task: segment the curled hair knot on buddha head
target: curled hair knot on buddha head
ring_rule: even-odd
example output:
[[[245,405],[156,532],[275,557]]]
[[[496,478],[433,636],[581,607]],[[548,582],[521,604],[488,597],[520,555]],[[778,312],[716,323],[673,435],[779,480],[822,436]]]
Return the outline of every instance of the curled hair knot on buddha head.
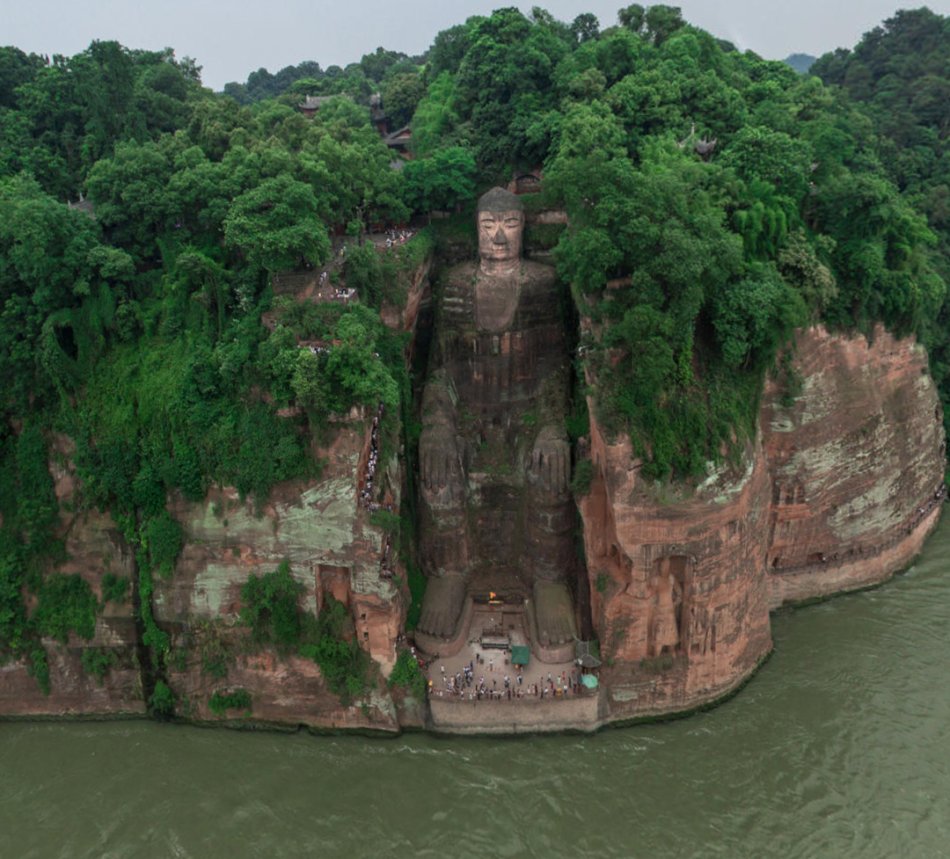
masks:
[[[503,188],[495,186],[478,199],[477,212],[485,212],[501,213],[513,211],[523,212],[524,206],[520,197]]]

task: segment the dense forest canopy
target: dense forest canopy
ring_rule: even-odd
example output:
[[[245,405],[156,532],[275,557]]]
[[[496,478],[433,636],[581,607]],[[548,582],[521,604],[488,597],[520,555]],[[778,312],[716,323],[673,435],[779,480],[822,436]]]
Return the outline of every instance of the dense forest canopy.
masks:
[[[938,242],[930,260],[944,283],[950,281],[950,19],[924,8],[899,12],[866,35],[853,50],[840,49],[819,59],[810,71],[828,84],[841,89],[871,122],[876,136],[874,147],[887,178],[898,187],[904,200],[925,217]],[[924,339],[930,348],[931,366],[944,402],[945,426],[950,400],[950,314],[945,303],[939,312],[922,319]]]
[[[918,332],[931,349],[945,403],[950,389],[945,301],[950,233],[948,20],[925,10],[899,13],[854,48],[823,57],[808,76],[729,45],[688,24],[674,6],[621,8],[613,27],[586,13],[564,23],[537,6],[526,16],[513,7],[474,17],[439,34],[423,57],[378,49],[345,68],[308,62],[271,74],[262,68],[216,95],[203,87],[193,60],[96,41],[77,56],[48,58],[0,48],[0,373],[7,381],[0,396],[0,652],[31,655],[39,679],[45,666],[39,635],[89,631],[90,595],[80,582],[41,574],[62,549],[52,538],[58,510],[47,465],[52,442],[78,465],[86,504],[110,509],[136,550],[144,606],[155,575],[167,575],[181,546],[181,531],[164,507],[170,490],[198,500],[217,482],[262,500],[276,481],[317,471],[308,441],[355,405],[411,408],[402,339],[380,322],[380,303],[397,303],[405,277],[453,222],[428,229],[394,253],[380,254],[363,236],[444,209],[465,223],[477,193],[520,172],[544,173],[543,192],[527,201],[529,210],[564,208],[570,224],[542,237],[572,290],[581,322],[578,377],[588,379],[598,417],[610,433],[630,433],[646,475],[658,479],[697,475],[753,437],[763,374],[773,369],[794,397],[795,379],[778,357],[794,327],[811,322],[867,331],[880,321],[898,334]],[[357,289],[357,304],[304,305],[274,296],[275,274],[332,263],[334,283]],[[391,131],[412,122],[411,159],[394,154],[372,122],[382,112]],[[146,615],[146,641],[159,655],[168,642]],[[305,96],[322,97],[312,118],[297,109]],[[23,589],[33,593],[40,608],[27,618]],[[334,344],[330,349],[299,348],[302,342]]]

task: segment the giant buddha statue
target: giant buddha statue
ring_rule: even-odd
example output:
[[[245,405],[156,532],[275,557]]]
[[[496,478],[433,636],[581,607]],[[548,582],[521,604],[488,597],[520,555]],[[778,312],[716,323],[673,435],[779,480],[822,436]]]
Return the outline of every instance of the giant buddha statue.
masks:
[[[546,648],[573,642],[575,621],[567,574],[572,564],[573,507],[569,491],[570,449],[565,429],[571,363],[565,339],[564,298],[552,267],[521,258],[524,212],[519,197],[497,187],[480,198],[477,208],[479,260],[452,267],[444,280],[429,375],[422,400],[422,431],[419,450],[421,495],[420,548],[428,582],[418,629],[425,635],[448,641],[457,637],[467,595],[500,591],[524,600],[531,608],[532,628],[528,633]]]

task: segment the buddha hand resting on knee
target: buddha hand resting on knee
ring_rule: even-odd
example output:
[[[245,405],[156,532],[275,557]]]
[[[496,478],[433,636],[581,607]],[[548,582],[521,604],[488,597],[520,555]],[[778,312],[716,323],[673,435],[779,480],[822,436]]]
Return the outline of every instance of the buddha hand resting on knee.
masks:
[[[455,399],[451,384],[442,373],[437,373],[426,387],[423,399],[423,428],[419,443],[420,474],[423,490],[429,503],[440,507],[464,505],[464,475],[458,445],[455,416]]]
[[[447,496],[445,500],[457,499],[461,504],[464,479],[459,454],[454,433],[450,426],[436,425],[424,428],[420,441],[420,469],[423,488],[430,497]]]
[[[564,430],[554,425],[548,425],[542,429],[538,435],[532,450],[530,464],[531,480],[535,487],[548,494],[559,496],[567,493],[570,475],[570,447]]]

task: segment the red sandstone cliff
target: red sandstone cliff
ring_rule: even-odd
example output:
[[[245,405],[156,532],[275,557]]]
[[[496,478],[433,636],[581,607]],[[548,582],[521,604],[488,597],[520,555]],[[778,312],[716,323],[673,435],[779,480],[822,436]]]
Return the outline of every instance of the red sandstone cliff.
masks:
[[[773,380],[767,385],[760,419],[771,480],[771,502],[767,564],[770,575],[770,605],[803,600],[879,582],[909,564],[936,522],[943,493],[944,445],[941,409],[935,386],[928,372],[926,352],[911,338],[897,340],[879,325],[870,341],[863,336],[845,337],[815,327],[799,334],[795,344],[795,366],[801,378],[800,391],[791,406],[783,409],[779,385]]]
[[[591,595],[592,615],[605,663],[602,679],[608,689],[610,715],[615,718],[653,714],[691,707],[722,695],[751,672],[770,649],[767,584],[763,562],[766,549],[769,479],[760,447],[750,451],[744,468],[718,472],[692,494],[678,495],[678,488],[650,486],[640,475],[628,437],[608,444],[595,420],[591,422],[591,445],[596,477],[581,504]]]
[[[944,445],[939,405],[922,348],[878,330],[872,340],[830,334],[818,327],[799,334],[793,354],[800,387],[790,405],[784,407],[782,383],[770,380],[763,396],[759,437],[738,468],[724,468],[694,489],[650,485],[641,478],[628,440],[608,443],[594,420],[591,445],[596,474],[590,493],[581,502],[594,625],[602,645],[605,694],[601,718],[612,720],[687,710],[725,694],[746,679],[771,647],[768,610],[778,605],[875,583],[908,564],[938,519]],[[358,501],[370,447],[370,423],[366,420],[342,424],[332,444],[319,453],[327,462],[320,479],[280,484],[259,511],[228,488],[215,491],[200,505],[174,500],[170,509],[185,528],[187,544],[171,579],[156,582],[154,617],[173,637],[167,677],[188,716],[213,719],[207,703],[212,691],[242,687],[251,693],[253,719],[276,724],[397,729],[399,720],[390,697],[377,693],[363,706],[344,707],[326,689],[315,663],[242,647],[246,634],[236,623],[241,586],[252,572],[267,572],[285,557],[305,589],[305,605],[315,610],[329,592],[349,605],[359,640],[384,668],[391,666],[404,618],[404,596],[386,571],[384,536]],[[44,697],[22,662],[0,666],[0,715],[99,715],[144,713],[134,623],[129,602],[104,605],[92,641],[47,642],[53,693]],[[109,515],[81,510],[68,438],[56,437],[50,466],[62,512],[59,528],[70,558],[60,571],[81,573],[99,598],[105,573],[132,575],[132,558]],[[100,685],[81,669],[81,654],[89,647],[110,649],[117,660]],[[208,643],[223,641],[231,656],[224,676],[210,676],[202,660]],[[399,486],[396,460],[378,467],[392,469],[389,485]]]
[[[779,384],[770,380],[764,394],[758,441],[747,453],[745,468],[720,470],[693,491],[685,487],[651,485],[642,479],[628,438],[609,443],[594,420],[591,427],[591,451],[596,473],[589,495],[581,501],[594,625],[601,641],[610,720],[693,708],[738,686],[770,650],[768,610],[788,600],[802,600],[879,582],[909,563],[936,522],[942,494],[944,440],[939,405],[923,349],[911,339],[897,340],[879,328],[870,341],[813,328],[798,334],[792,367],[801,380],[800,392],[786,409]]]
[[[168,680],[174,691],[189,702],[188,716],[209,718],[208,701],[215,689],[246,688],[252,699],[251,717],[260,721],[328,727],[361,727],[396,728],[394,707],[384,696],[374,696],[372,706],[344,708],[324,687],[316,664],[303,658],[279,658],[273,651],[247,652],[246,630],[238,624],[241,588],[251,574],[271,572],[284,558],[290,561],[292,575],[303,585],[303,607],[317,614],[328,594],[345,603],[353,619],[357,639],[387,674],[396,660],[395,643],[404,623],[405,601],[394,577],[396,561],[383,531],[371,524],[369,512],[358,496],[367,468],[371,430],[369,420],[339,425],[332,445],[318,453],[325,466],[319,479],[278,484],[259,511],[251,500],[240,501],[234,489],[215,490],[200,504],[175,501],[171,512],[184,526],[186,543],[173,575],[166,581],[156,580],[153,614],[161,626],[172,633],[172,652],[184,651],[183,660],[169,659]],[[201,653],[211,637],[233,656],[224,678],[206,672]],[[398,487],[398,464],[388,463]]]

